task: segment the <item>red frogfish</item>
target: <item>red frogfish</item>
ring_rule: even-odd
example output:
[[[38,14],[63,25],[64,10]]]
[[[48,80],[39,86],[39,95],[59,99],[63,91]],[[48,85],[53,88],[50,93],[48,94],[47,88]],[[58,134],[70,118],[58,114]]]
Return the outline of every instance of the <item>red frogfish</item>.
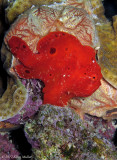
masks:
[[[76,37],[68,33],[60,31],[54,31],[56,32],[51,32],[41,38],[38,42],[36,48],[38,52],[37,54],[34,54],[25,41],[21,38],[15,35],[10,38],[8,42],[8,45],[13,55],[19,60],[20,63],[13,67],[20,78],[29,79],[39,79],[44,82],[45,87],[43,89],[44,97],[43,104],[49,104],[61,106],[67,105],[67,103],[71,98],[78,97],[85,97],[89,96],[97,90],[101,84],[100,80],[102,77],[101,70],[95,58],[95,51],[92,47],[83,45],[80,42]]]

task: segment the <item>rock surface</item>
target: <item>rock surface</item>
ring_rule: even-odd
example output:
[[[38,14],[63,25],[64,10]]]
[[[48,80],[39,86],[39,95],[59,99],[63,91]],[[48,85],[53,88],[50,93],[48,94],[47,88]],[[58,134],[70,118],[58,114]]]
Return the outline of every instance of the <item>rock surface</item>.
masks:
[[[92,127],[88,126],[86,127],[83,122],[76,113],[72,110],[68,108],[59,108],[55,106],[47,105],[46,106],[42,106],[39,110],[39,112],[35,119],[28,121],[25,126],[25,133],[28,140],[32,145],[33,148],[33,152],[35,159],[40,160],[40,159],[47,160],[45,159],[58,160],[81,160],[85,159],[90,160],[88,159],[95,160],[101,160],[105,159],[110,160],[110,159],[115,160],[117,159],[117,155],[115,150],[114,152],[114,147],[107,139],[103,138],[97,133],[96,133]]]

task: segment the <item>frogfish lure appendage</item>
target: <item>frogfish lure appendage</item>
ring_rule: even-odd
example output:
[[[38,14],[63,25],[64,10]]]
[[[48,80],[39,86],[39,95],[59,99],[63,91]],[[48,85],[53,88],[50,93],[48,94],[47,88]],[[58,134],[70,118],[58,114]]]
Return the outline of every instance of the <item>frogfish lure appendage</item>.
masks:
[[[63,32],[57,31],[59,32],[51,32],[47,35],[39,40],[37,46],[38,54],[33,53],[27,44],[21,38],[14,36],[9,40],[8,44],[10,49],[12,53],[21,63],[15,66],[15,70],[21,78],[30,79],[34,78],[42,80],[46,86],[43,88],[44,98],[43,104],[49,103],[49,104],[62,106],[66,105],[69,100],[74,97],[83,97],[90,96],[94,91],[98,89],[101,84],[100,80],[102,77],[100,68],[96,61],[95,56],[95,50],[89,46],[83,46],[78,39],[74,36],[70,34]]]

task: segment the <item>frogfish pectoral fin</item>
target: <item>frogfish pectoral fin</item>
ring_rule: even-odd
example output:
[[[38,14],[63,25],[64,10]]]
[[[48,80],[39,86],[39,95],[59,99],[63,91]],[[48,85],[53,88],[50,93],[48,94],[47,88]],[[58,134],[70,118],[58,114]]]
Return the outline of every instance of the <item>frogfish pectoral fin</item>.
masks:
[[[21,78],[30,79],[34,78],[35,73],[34,70],[24,66],[25,65],[19,64],[21,65],[18,65],[14,67],[16,72],[16,74],[17,72],[20,77]]]
[[[21,63],[30,68],[34,66],[38,59],[38,55],[34,54],[26,43],[25,41],[18,37],[14,36],[12,36],[8,43],[10,49],[12,53]]]

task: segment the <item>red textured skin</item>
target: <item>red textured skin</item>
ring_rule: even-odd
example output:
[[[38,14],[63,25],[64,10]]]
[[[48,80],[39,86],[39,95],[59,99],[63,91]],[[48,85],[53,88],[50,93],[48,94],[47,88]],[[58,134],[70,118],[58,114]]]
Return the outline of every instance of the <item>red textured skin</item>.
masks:
[[[43,88],[44,98],[43,104],[47,104],[48,103],[54,105],[58,105],[62,106],[66,105],[69,100],[74,97],[84,97],[89,96],[101,85],[100,80],[102,77],[100,68],[95,59],[95,50],[88,46],[83,46],[76,37],[67,33],[61,32],[51,32],[46,36],[40,39],[37,46],[38,54],[34,54],[23,40],[18,37],[14,36],[9,40],[9,46],[12,53],[22,64],[15,66],[16,71],[21,78],[29,79],[33,78],[42,80],[46,86]]]

